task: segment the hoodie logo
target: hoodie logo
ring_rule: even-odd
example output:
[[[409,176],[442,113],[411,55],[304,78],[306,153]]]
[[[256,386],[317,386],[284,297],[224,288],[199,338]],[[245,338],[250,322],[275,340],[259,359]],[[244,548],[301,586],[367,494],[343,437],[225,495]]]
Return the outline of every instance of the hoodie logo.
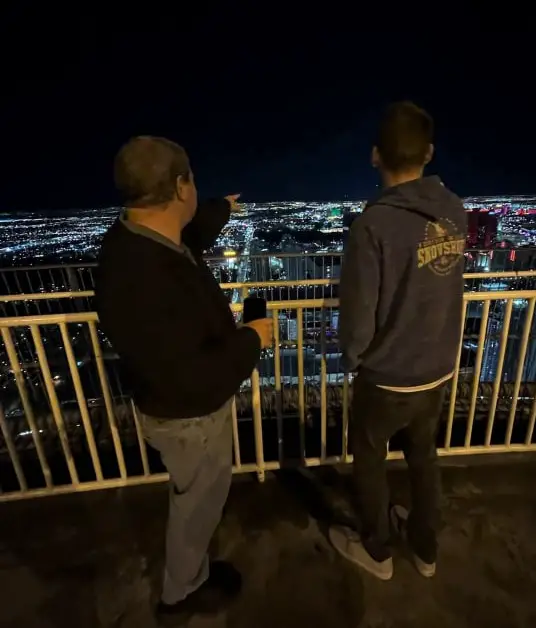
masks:
[[[435,222],[428,222],[425,229],[424,239],[419,243],[417,251],[417,264],[418,268],[428,267],[435,275],[444,276],[450,274],[460,261],[463,256],[465,248],[465,238],[452,221],[448,219],[442,218]]]

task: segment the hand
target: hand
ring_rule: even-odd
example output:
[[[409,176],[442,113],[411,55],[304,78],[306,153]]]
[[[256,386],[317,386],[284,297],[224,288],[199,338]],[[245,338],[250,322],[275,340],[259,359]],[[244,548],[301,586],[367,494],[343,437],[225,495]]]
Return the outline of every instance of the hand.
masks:
[[[273,319],[268,318],[252,321],[244,325],[254,330],[258,335],[261,341],[261,348],[264,349],[271,347],[273,343]]]
[[[242,206],[238,204],[238,200],[241,195],[242,194],[233,194],[235,195],[230,195],[223,197],[229,202],[230,206],[231,212],[238,212],[243,210]]]

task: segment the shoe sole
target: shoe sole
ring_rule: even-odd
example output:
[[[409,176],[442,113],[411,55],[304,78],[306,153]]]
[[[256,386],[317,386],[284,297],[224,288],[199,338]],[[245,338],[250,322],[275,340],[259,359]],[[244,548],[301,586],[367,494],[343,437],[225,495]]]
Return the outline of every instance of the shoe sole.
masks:
[[[366,563],[360,561],[350,554],[342,547],[341,540],[345,540],[344,534],[338,528],[330,528],[329,533],[329,538],[332,545],[340,555],[350,562],[358,566],[368,573],[383,581],[387,581],[391,580],[393,576],[393,571],[389,574],[381,574],[375,571],[372,571]]]

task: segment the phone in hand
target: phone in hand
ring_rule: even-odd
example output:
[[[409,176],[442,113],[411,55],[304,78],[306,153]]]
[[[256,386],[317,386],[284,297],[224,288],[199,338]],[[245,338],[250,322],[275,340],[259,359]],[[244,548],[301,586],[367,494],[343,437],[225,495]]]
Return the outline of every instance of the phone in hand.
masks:
[[[267,318],[267,303],[265,299],[254,297],[247,297],[243,303],[243,311],[242,322],[245,324],[257,320]]]

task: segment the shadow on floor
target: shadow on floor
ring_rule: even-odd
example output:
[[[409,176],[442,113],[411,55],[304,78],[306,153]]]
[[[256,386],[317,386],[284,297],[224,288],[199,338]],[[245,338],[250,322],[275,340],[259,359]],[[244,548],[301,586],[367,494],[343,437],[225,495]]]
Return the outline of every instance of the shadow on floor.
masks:
[[[536,605],[533,594],[536,584],[536,511],[535,462],[498,467],[450,468],[445,470],[444,530],[442,535],[438,576],[431,582],[421,579],[406,559],[396,555],[395,579],[387,583],[378,582],[343,561],[330,547],[324,533],[334,515],[339,521],[350,513],[348,480],[333,469],[319,469],[313,473],[284,472],[260,485],[252,478],[237,478],[233,486],[226,514],[215,544],[221,556],[231,558],[244,573],[244,594],[226,616],[189,622],[192,627],[281,628],[336,626],[340,628],[418,628],[431,625],[441,628],[463,628],[480,624],[492,628],[536,627]],[[0,506],[0,627],[5,628],[143,628],[156,626],[150,610],[160,581],[168,488],[157,485],[4,504]],[[393,470],[390,478],[396,499],[407,501],[405,473]]]

